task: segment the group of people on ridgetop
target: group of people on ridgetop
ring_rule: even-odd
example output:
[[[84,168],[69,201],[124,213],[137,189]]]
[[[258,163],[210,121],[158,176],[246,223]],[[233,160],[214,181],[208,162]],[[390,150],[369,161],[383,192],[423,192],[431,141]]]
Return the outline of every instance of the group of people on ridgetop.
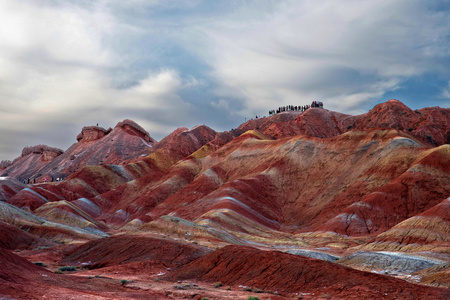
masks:
[[[298,111],[303,112],[310,108],[311,107],[319,108],[323,108],[323,103],[319,101],[313,101],[311,105],[297,106],[290,105],[286,106],[279,107],[277,110],[271,110],[269,111],[269,115],[275,115],[282,112],[291,111]]]
[[[36,178],[31,178],[33,179],[27,178],[29,179],[25,179],[24,178],[23,183],[28,184],[36,184]],[[65,180],[61,177],[60,179],[59,177],[55,179],[57,180],[55,181],[59,182]],[[52,177],[54,176],[50,176],[51,183],[52,182],[53,182],[56,180]],[[48,179],[46,178],[44,178],[44,182],[47,183],[48,181]]]

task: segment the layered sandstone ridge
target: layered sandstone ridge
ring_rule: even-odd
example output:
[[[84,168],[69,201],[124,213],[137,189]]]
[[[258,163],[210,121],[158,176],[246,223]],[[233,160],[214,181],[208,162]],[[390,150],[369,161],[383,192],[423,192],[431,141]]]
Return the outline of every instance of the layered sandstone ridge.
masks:
[[[45,145],[37,145],[30,147],[25,147],[22,151],[21,156],[17,158],[10,164],[5,164],[6,166],[1,174],[4,176],[12,177],[18,179],[27,183],[30,183],[30,178],[37,175],[41,169],[45,167],[46,165],[59,156],[64,154],[63,150]],[[42,177],[42,174],[38,175]]]
[[[42,160],[45,161],[50,161],[57,157],[58,156],[64,153],[64,151],[63,150],[45,145],[36,145],[38,146],[29,147],[25,147],[22,151],[21,157],[22,156],[23,157],[27,156],[31,154],[41,154],[42,156]]]
[[[319,108],[311,108],[303,112],[283,112],[268,118],[260,118],[251,120],[243,124],[237,128],[240,134],[248,130],[257,130],[269,137],[275,138],[279,138],[298,135],[305,135],[323,138],[336,136],[349,131],[356,130],[364,130],[380,128],[391,128],[408,133],[427,144],[431,146],[436,146],[450,143],[450,108],[430,107],[416,110],[412,110],[398,100],[393,99],[377,105],[367,113],[354,116]]]
[[[58,149],[45,146],[26,147],[21,156],[5,169],[2,174],[16,178],[22,181],[31,181],[31,183],[48,181],[56,181],[57,178],[64,178],[74,173],[80,168],[87,165],[103,165],[116,164],[144,155],[148,155],[150,149],[156,141],[143,128],[133,121],[126,119],[116,125],[114,129],[106,129],[96,126],[89,126],[83,127],[82,131],[77,137],[78,143],[75,143],[64,152]],[[37,155],[42,154],[38,161]]]
[[[450,145],[446,144],[449,130],[449,109],[427,108],[413,111],[395,99],[376,106],[365,115],[351,116],[318,108],[311,108],[304,112],[284,112],[270,117],[251,120],[228,132],[217,132],[203,124],[190,129],[181,127],[159,142],[154,142],[145,131],[128,120],[119,123],[110,132],[91,128],[74,145],[39,169],[38,174],[71,174],[64,181],[27,185],[8,177],[0,177],[0,209],[1,247],[13,250],[32,261],[43,260],[51,274],[60,266],[74,264],[79,270],[66,282],[30,267],[30,288],[14,276],[23,276],[22,261],[9,251],[8,258],[18,263],[18,273],[8,271],[0,289],[1,295],[13,296],[14,292],[23,291],[18,297],[29,298],[34,288],[41,295],[61,296],[61,287],[80,296],[120,298],[198,298],[244,299],[258,291],[263,299],[321,298],[370,299],[447,299],[449,285]],[[223,288],[211,288],[216,281],[225,284]],[[27,150],[25,157],[43,155]],[[43,274],[49,276],[41,290]]]

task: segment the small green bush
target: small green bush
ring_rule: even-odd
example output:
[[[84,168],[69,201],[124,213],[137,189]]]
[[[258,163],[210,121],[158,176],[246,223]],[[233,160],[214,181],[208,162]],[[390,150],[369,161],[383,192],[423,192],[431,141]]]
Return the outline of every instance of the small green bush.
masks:
[[[62,272],[67,271],[72,272],[77,270],[78,269],[74,266],[63,266],[61,267],[60,268],[59,266],[58,271]]]
[[[41,267],[47,267],[47,265],[45,263],[41,262],[33,262],[33,264],[34,264]]]
[[[124,285],[129,282],[125,279],[121,279],[120,281],[121,285]]]
[[[410,126],[410,128],[408,128],[408,131],[411,132],[413,130]]]
[[[250,296],[246,299],[249,300],[259,300],[259,298],[254,296]]]
[[[223,284],[220,282],[216,282],[216,284],[215,282],[213,286],[216,288],[218,288],[222,286]]]

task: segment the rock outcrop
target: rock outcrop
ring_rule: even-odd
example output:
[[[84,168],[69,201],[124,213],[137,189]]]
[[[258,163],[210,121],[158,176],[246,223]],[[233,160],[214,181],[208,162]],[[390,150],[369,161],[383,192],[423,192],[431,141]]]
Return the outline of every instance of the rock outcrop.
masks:
[[[8,166],[3,170],[2,174],[19,180],[28,183],[31,178],[37,176],[37,175],[42,176],[38,171],[56,158],[64,153],[63,150],[45,145],[37,145],[30,147],[25,147],[22,151],[21,156],[17,158]]]
[[[77,141],[80,142],[89,142],[98,140],[102,138],[111,132],[112,130],[111,128],[107,129],[97,126],[87,126],[83,127],[81,132],[77,137]]]
[[[106,129],[96,126],[89,126],[83,127],[82,131],[77,138],[77,142],[64,152],[59,149],[41,145],[33,147],[27,147],[22,151],[22,156],[13,161],[12,165],[5,169],[2,174],[23,180],[31,179],[31,183],[56,181],[57,178],[65,178],[84,166],[89,165],[102,165],[119,164],[130,159],[148,155],[151,148],[155,142],[145,130],[133,121],[129,120],[125,120],[116,125],[114,129]]]
[[[4,160],[0,161],[0,172],[7,168],[8,167],[12,164],[12,162],[8,160]]]
[[[22,156],[23,157],[27,156],[31,154],[41,154],[42,156],[42,160],[46,161],[50,161],[57,157],[58,156],[64,153],[64,151],[63,150],[45,145],[36,145],[38,146],[29,147],[25,147],[22,151],[21,157]]]
[[[124,121],[118,123],[115,127],[120,127],[124,129],[127,132],[134,135],[138,136],[148,143],[157,143],[155,142],[157,141],[150,137],[149,133],[137,123],[129,119],[125,119]]]

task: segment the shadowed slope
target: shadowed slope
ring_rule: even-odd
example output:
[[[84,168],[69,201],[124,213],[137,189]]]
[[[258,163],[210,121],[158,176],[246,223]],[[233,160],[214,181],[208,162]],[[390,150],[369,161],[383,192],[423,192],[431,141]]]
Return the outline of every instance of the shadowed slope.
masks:
[[[0,177],[0,201],[6,201],[13,197],[16,194],[21,190],[26,187],[26,184],[24,184],[15,179],[7,177]]]
[[[239,246],[227,246],[200,258],[170,275],[171,279],[175,280],[194,279],[215,282],[219,281],[227,285],[241,285],[259,288],[265,290],[277,291],[285,293],[326,293],[336,297],[350,299],[374,299],[378,298],[391,299],[399,297],[406,299],[445,299],[450,296],[450,291],[442,289],[419,286],[400,280],[376,274],[363,272],[344,267],[331,263],[304,257],[297,256],[276,251],[263,251],[252,248]]]
[[[81,264],[87,268],[92,269],[123,264],[140,261],[151,262],[151,265],[168,268],[173,268],[182,266],[210,252],[207,248],[178,242],[160,238],[155,238],[136,235],[124,235],[97,240],[83,244],[67,254],[65,261],[70,263]]]
[[[0,221],[0,249],[3,248],[10,250],[21,249],[27,249],[34,248],[40,246],[47,246],[52,245],[52,243],[41,238],[28,233],[6,223]]]

